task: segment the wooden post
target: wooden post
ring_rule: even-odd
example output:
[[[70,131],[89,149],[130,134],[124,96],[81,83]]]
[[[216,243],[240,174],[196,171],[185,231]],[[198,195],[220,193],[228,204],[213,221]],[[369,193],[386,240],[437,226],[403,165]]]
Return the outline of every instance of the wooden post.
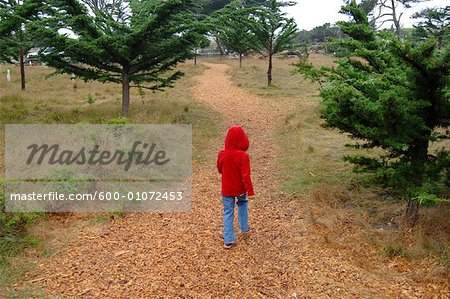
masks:
[[[268,76],[268,85],[269,87],[272,83],[272,61],[273,55],[270,51],[269,56],[269,65],[267,74]]]
[[[76,75],[72,73],[71,78],[71,79],[73,86],[73,90],[76,90],[77,88],[76,79]]]
[[[25,54],[23,48],[20,48],[20,54],[19,61],[20,59],[21,76],[21,88],[24,92],[25,88],[25,75],[24,56]]]

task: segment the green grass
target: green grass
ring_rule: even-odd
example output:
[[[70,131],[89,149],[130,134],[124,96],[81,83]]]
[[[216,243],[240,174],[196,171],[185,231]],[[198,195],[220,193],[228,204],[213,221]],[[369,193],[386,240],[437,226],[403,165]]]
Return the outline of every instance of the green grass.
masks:
[[[396,245],[389,245],[382,249],[382,256],[386,258],[401,257],[406,257],[407,255],[407,254],[403,248]]]
[[[35,298],[44,299],[49,298],[45,293],[45,292],[42,288],[38,287],[28,287],[18,290],[12,290],[8,293],[7,298],[12,299],[16,299]]]
[[[37,246],[39,242],[38,240],[31,236],[19,234],[12,233],[8,233],[0,236],[0,286],[5,286],[10,285],[19,279],[23,275],[25,271],[29,270],[32,265],[27,263],[23,263],[17,260],[19,255],[27,248],[29,248]],[[0,291],[0,297],[2,294]]]
[[[312,99],[301,99],[295,105],[296,109],[284,119],[284,126],[280,127],[277,133],[278,139],[283,149],[283,154],[281,158],[281,163],[283,166],[283,187],[285,192],[300,195],[306,195],[316,186],[322,184],[336,184],[354,177],[351,171],[352,166],[347,163],[343,162],[343,156],[349,154],[350,150],[345,147],[345,143],[349,141],[346,137],[333,130],[324,130],[321,126],[321,121],[319,115],[317,101]]]
[[[92,225],[100,225],[104,224],[109,223],[110,219],[110,216],[105,214],[101,214],[89,220],[89,223]]]

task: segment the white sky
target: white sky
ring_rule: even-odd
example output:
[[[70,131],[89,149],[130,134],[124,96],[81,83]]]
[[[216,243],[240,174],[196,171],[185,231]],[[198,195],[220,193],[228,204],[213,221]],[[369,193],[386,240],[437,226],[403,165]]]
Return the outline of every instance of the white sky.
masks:
[[[289,16],[294,17],[299,28],[309,30],[317,26],[319,26],[325,23],[330,23],[332,24],[339,20],[347,20],[347,16],[339,14],[340,8],[343,4],[343,0],[295,0],[297,5],[283,9]],[[410,18],[414,13],[428,7],[444,7],[450,4],[450,0],[432,0],[426,3],[414,4],[413,8],[399,11],[404,11],[404,15],[402,17],[401,22],[404,27],[410,27],[414,24],[415,20]],[[389,23],[388,27],[390,27]]]

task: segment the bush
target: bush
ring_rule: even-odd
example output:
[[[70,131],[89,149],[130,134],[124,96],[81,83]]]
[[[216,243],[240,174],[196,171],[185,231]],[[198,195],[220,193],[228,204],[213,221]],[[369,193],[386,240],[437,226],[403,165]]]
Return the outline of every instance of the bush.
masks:
[[[95,103],[96,100],[93,96],[89,95],[85,98],[85,102],[89,104],[91,104]]]
[[[36,241],[26,236],[27,229],[32,222],[42,214],[36,213],[7,213],[5,210],[5,195],[3,187],[3,182],[1,182],[0,201],[0,260],[2,265],[8,257],[15,255],[24,247],[30,245],[34,245]]]
[[[113,118],[107,121],[107,124],[117,125],[126,124],[130,124],[131,122],[128,118],[124,117],[121,117],[117,118]]]

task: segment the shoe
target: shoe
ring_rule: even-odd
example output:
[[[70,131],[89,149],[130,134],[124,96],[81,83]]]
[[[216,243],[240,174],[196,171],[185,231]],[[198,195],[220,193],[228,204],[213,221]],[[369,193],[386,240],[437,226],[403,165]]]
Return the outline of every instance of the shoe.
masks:
[[[244,234],[249,234],[251,231],[250,227],[247,231],[243,232],[240,233]]]
[[[230,249],[233,245],[233,243],[225,243],[224,246],[225,249]]]

